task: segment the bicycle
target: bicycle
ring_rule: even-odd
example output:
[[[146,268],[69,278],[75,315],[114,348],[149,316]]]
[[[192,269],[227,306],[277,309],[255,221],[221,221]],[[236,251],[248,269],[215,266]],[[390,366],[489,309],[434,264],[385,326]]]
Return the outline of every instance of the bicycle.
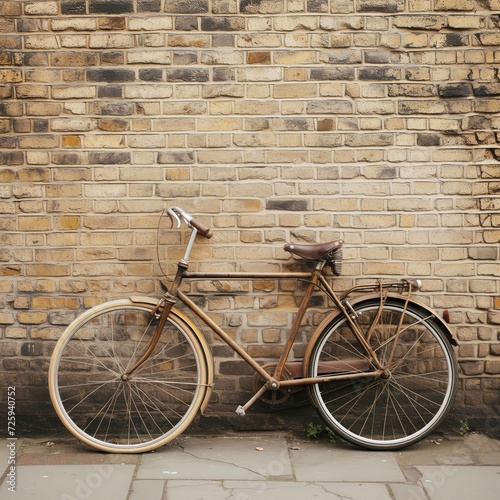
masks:
[[[101,451],[121,453],[143,453],[164,445],[179,436],[200,412],[204,412],[210,399],[214,382],[214,363],[207,339],[191,318],[174,306],[179,300],[245,361],[255,372],[256,392],[247,403],[237,408],[236,413],[243,416],[260,397],[270,401],[281,398],[299,387],[306,389],[308,398],[328,427],[347,441],[363,448],[378,450],[395,450],[418,442],[435,430],[449,411],[457,386],[457,363],[452,347],[457,345],[447,325],[431,308],[414,300],[413,292],[422,286],[419,280],[401,280],[358,285],[337,296],[327,280],[341,274],[342,240],[316,244],[288,244],[283,248],[295,256],[313,262],[314,268],[311,272],[244,273],[240,272],[189,272],[189,258],[197,236],[211,238],[212,231],[179,207],[170,207],[167,214],[179,227],[184,223],[191,231],[183,258],[178,262],[175,277],[162,298],[135,297],[107,302],[87,310],[70,324],[56,344],[49,366],[49,391],[55,410],[65,427],[81,441]],[[184,280],[272,280],[304,280],[305,290],[280,358],[274,363],[263,364],[252,357],[179,288]],[[324,293],[335,307],[326,316],[310,338],[302,360],[288,359],[314,291]]]

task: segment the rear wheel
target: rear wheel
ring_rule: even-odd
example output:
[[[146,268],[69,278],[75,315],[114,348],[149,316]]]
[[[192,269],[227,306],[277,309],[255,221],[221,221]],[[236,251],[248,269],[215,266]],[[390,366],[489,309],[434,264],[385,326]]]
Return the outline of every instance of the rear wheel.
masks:
[[[157,345],[147,361],[129,375],[125,374],[142,356],[148,347],[158,321],[153,313],[154,306],[150,304],[138,304],[125,299],[103,304],[87,311],[70,324],[56,345],[49,368],[49,390],[54,407],[61,420],[71,433],[87,444],[102,451],[122,453],[136,453],[148,451],[163,445],[175,438],[190,424],[201,406],[207,385],[207,365],[203,350],[195,334],[175,315],[170,315]]]
[[[416,443],[436,429],[443,419],[451,406],[457,385],[457,363],[450,343],[444,330],[429,311],[412,302],[405,310],[404,301],[388,298],[374,328],[370,329],[379,312],[379,300],[366,300],[353,306],[360,328],[385,369],[383,376],[371,376],[317,384],[308,388],[311,401],[327,425],[346,440],[361,447],[373,449],[397,449]],[[344,315],[337,315],[319,336],[312,349],[309,364],[309,377],[326,376],[337,373],[348,374],[372,373],[377,369],[356,338]]]

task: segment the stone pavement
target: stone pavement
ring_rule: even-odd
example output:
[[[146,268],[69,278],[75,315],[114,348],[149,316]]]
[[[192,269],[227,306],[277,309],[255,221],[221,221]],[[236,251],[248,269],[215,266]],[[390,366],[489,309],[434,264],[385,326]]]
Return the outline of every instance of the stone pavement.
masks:
[[[96,452],[67,436],[47,439],[37,438],[18,439],[15,453],[11,441],[1,440],[0,456],[1,472],[0,500],[195,500],[308,500],[312,499],[387,500],[467,500],[477,497],[483,500],[497,500],[500,496],[500,442],[480,434],[472,434],[465,438],[430,439],[407,449],[395,452],[364,451],[348,445],[309,441],[277,433],[202,437],[187,435],[154,452],[141,455],[115,455]]]

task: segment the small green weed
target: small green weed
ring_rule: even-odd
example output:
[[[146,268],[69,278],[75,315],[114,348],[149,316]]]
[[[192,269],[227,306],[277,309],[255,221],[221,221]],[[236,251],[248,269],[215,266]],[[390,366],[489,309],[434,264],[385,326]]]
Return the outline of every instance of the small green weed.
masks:
[[[306,429],[306,434],[307,438],[313,440],[317,440],[325,437],[328,442],[333,443],[346,443],[346,441],[335,433],[333,430],[326,426],[319,424],[315,424],[312,422],[308,422]]]
[[[467,437],[471,429],[470,428],[467,420],[465,419],[461,420],[460,419],[459,435],[463,437]]]
[[[323,428],[321,424],[314,424],[313,422],[309,422],[307,425],[306,430],[306,434],[307,438],[312,440],[317,439],[321,436]]]

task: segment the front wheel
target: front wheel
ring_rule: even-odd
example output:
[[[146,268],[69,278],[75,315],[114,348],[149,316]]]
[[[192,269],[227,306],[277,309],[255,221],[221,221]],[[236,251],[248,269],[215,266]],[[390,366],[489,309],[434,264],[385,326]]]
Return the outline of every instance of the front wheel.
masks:
[[[176,315],[171,313],[155,348],[147,360],[134,373],[126,374],[148,349],[158,321],[154,314],[154,304],[138,303],[125,299],[106,303],[88,310],[69,325],[58,342],[52,355],[49,370],[49,391],[56,412],[67,429],[83,442],[102,451],[120,453],[141,453],[162,446],[176,437],[190,424],[201,406],[207,387],[207,365],[203,350],[196,336]]]
[[[319,335],[311,351],[308,376],[332,376],[336,373],[359,375],[366,374],[366,377],[320,383],[309,387],[309,394],[311,401],[326,424],[335,432],[349,442],[364,448],[381,450],[398,449],[416,443],[436,429],[450,408],[457,387],[457,364],[451,345],[443,328],[429,311],[412,302],[405,309],[403,301],[388,297],[380,313],[380,300],[365,300],[353,306],[359,327],[385,369],[383,374],[372,377],[377,368],[357,339],[346,318],[341,313],[332,320]]]

